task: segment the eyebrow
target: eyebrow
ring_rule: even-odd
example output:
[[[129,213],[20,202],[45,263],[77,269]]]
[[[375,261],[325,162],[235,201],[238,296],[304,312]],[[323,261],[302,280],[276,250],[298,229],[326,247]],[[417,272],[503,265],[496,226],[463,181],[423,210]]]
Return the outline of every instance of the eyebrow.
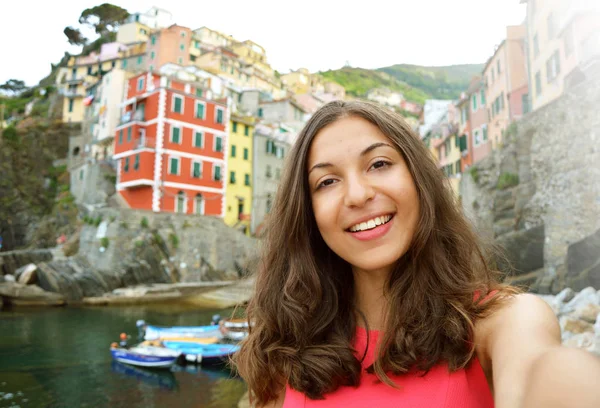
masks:
[[[383,147],[388,147],[393,149],[393,148],[390,144],[382,142],[376,142],[378,143],[374,143],[363,150],[360,154],[361,157],[363,157],[372,151],[378,148]],[[333,164],[328,162],[324,162],[322,163],[318,163],[313,166],[309,171],[308,174],[310,174],[313,170],[321,168],[326,168],[333,167]]]

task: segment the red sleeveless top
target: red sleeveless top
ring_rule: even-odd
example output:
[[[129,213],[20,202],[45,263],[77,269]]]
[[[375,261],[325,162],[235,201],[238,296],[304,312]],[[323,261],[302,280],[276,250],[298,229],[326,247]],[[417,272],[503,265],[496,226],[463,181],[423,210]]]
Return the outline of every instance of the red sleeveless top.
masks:
[[[369,331],[369,341],[367,345],[367,333],[365,329],[358,327],[354,343],[357,358],[361,358],[366,350],[366,356],[362,363],[363,370],[359,387],[341,387],[332,393],[324,395],[325,400],[310,400],[303,394],[287,386],[283,408],[326,408],[330,407],[341,408],[363,408],[367,407],[382,408],[494,408],[494,402],[483,370],[476,356],[465,369],[450,373],[446,364],[439,364],[433,367],[427,375],[421,377],[419,373],[411,372],[400,376],[390,375],[390,379],[400,386],[400,390],[393,388],[379,381],[375,374],[370,374],[365,371],[374,361],[379,333],[378,331]]]

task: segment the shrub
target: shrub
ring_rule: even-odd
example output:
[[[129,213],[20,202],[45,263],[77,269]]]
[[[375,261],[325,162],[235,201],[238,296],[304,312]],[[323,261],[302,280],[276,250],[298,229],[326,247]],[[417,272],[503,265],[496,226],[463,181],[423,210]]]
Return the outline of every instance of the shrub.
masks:
[[[179,243],[179,239],[177,235],[172,233],[170,233],[169,236],[169,242],[170,242],[172,247],[176,249],[177,248],[178,248]]]
[[[506,172],[501,174],[498,180],[496,188],[501,190],[504,189],[515,186],[519,184],[519,179],[518,175],[511,173]]]
[[[93,225],[97,227],[99,226],[102,221],[102,216],[98,216],[97,218],[93,220]]]
[[[474,166],[472,166],[469,170],[469,172],[474,182],[477,183],[479,182],[479,177],[478,168]]]
[[[100,243],[102,247],[107,248],[108,248],[109,244],[109,239],[107,237],[103,237],[100,239]]]
[[[136,240],[134,243],[135,247],[138,248],[142,248],[144,245],[144,241],[142,240]]]
[[[159,245],[163,245],[164,243],[164,241],[162,237],[158,232],[154,232],[153,235],[153,239],[155,243]]]
[[[128,224],[126,222],[122,221],[120,223],[120,227],[124,229],[128,229]]]
[[[141,220],[140,225],[143,228],[147,228],[149,227],[149,223],[148,219],[144,216]]]

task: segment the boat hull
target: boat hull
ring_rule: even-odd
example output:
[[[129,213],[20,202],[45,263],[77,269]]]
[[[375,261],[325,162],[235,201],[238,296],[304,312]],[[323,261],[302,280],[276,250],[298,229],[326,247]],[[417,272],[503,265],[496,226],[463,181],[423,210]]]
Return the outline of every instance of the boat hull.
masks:
[[[154,355],[144,354],[120,348],[111,349],[111,354],[113,359],[121,363],[140,367],[153,368],[169,368],[176,363],[180,354],[173,353],[168,355]]]

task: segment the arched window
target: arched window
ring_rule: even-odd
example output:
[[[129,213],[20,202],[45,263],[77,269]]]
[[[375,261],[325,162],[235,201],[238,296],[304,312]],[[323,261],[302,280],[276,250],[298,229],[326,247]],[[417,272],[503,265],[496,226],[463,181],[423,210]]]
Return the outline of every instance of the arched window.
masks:
[[[186,197],[184,192],[183,191],[179,191],[176,198],[176,209],[175,209],[177,213],[186,213]]]
[[[73,151],[73,156],[75,156],[79,155],[80,151],[80,146],[79,148],[78,146],[74,148]]]
[[[204,215],[204,199],[202,195],[203,194],[198,193],[195,197],[194,204],[194,213],[198,215]]]

